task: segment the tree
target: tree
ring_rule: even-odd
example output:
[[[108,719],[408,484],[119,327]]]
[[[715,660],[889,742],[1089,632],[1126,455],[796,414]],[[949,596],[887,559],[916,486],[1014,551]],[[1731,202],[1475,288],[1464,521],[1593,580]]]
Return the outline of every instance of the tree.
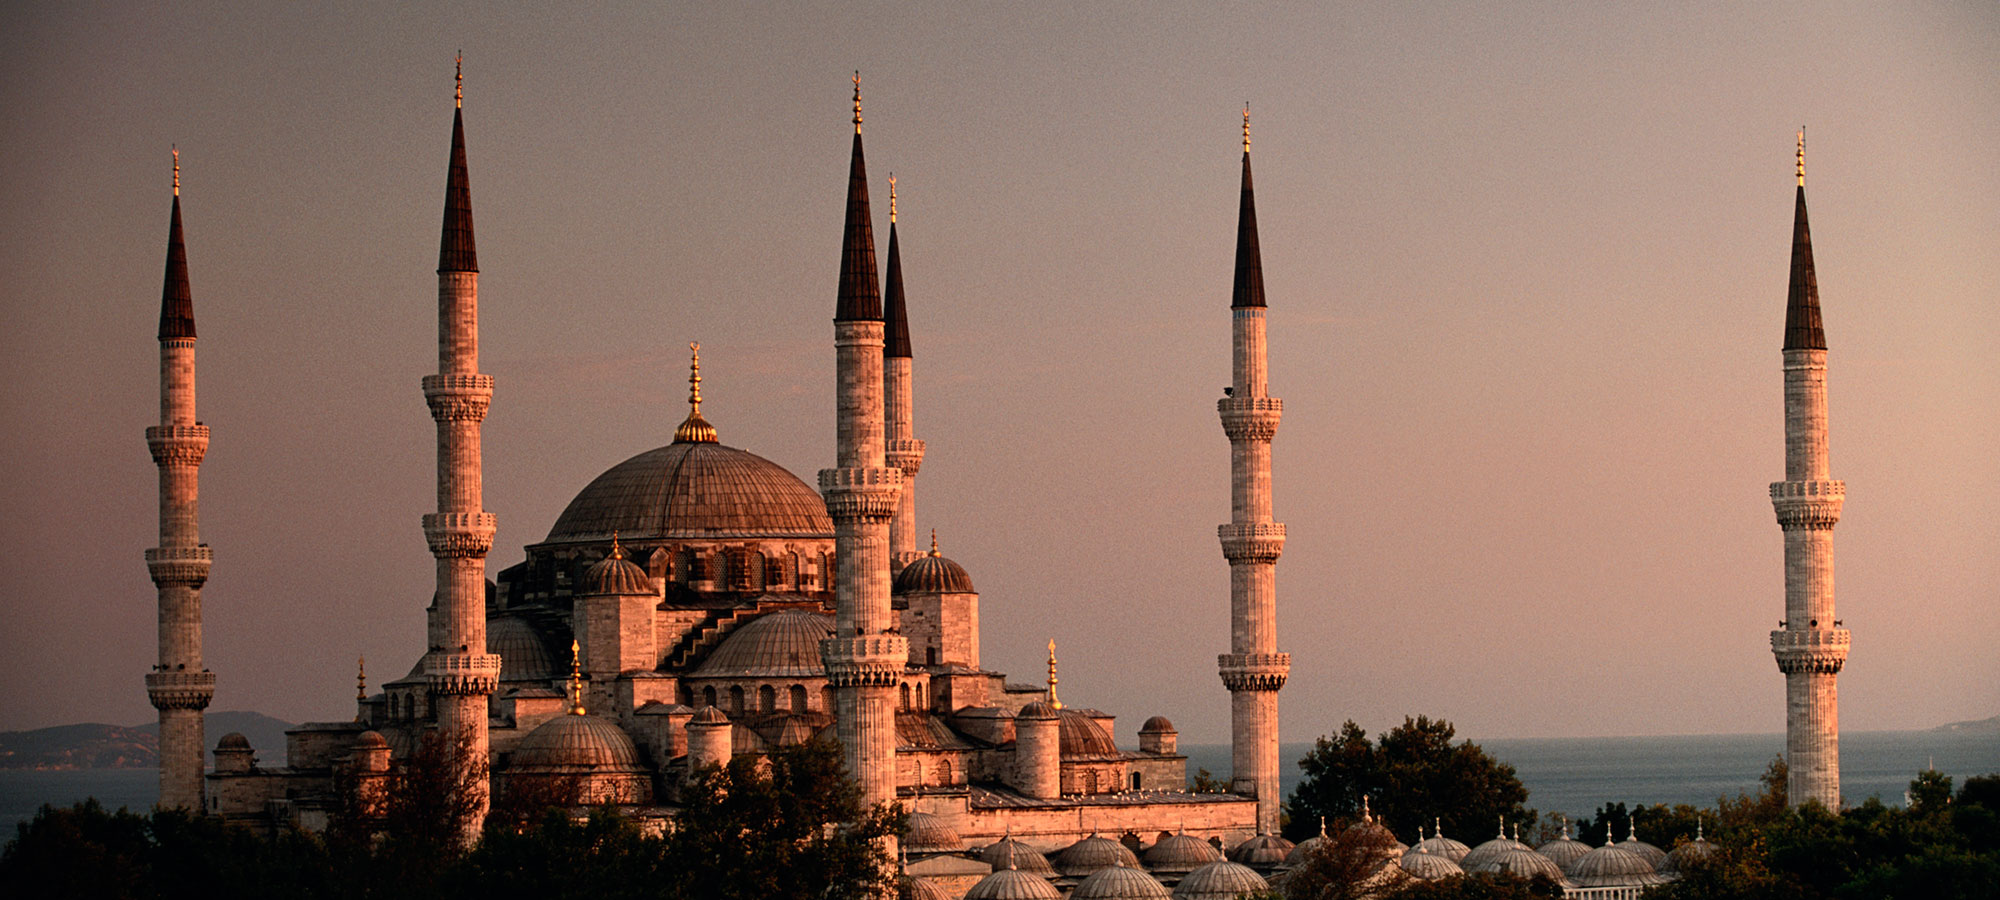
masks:
[[[1540,900],[1563,897],[1562,887],[1543,876],[1529,879],[1507,873],[1482,873],[1478,875],[1453,876],[1434,881],[1413,880],[1381,896],[1381,900]]]
[[[1321,737],[1298,764],[1305,776],[1290,799],[1291,817],[1286,836],[1297,841],[1317,832],[1319,817],[1346,824],[1358,820],[1365,796],[1378,819],[1396,835],[1414,837],[1418,826],[1439,819],[1450,826],[1446,832],[1457,836],[1481,835],[1503,818],[1532,834],[1536,811],[1522,806],[1528,795],[1511,765],[1495,760],[1470,740],[1454,744],[1455,729],[1449,722],[1417,715],[1370,743],[1366,732],[1350,720],[1334,735]]]
[[[1283,882],[1283,896],[1288,900],[1362,900],[1375,897],[1384,886],[1394,884],[1409,877],[1401,870],[1394,837],[1384,830],[1373,828],[1343,828],[1307,850],[1300,862],[1288,872]]]

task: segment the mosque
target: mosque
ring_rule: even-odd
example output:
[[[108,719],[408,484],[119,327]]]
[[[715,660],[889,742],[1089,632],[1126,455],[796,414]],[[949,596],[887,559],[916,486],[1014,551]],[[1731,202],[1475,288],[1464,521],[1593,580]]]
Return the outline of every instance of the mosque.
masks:
[[[495,386],[478,368],[477,264],[460,82],[454,115],[439,266],[439,372],[422,380],[438,433],[438,510],[422,522],[439,573],[422,658],[373,694],[361,683],[351,720],[305,724],[287,733],[282,764],[267,764],[240,734],[222,736],[205,771],[202,717],[216,679],[201,660],[199,591],[213,556],[198,537],[197,474],[209,434],[194,414],[194,315],[182,237],[177,166],[161,327],[162,423],[147,433],[160,473],[161,545],[145,554],[160,594],[160,662],[145,680],[161,720],[162,802],[261,827],[323,826],[340,790],[379,790],[392,766],[434,734],[476,783],[481,816],[492,793],[554,790],[578,804],[614,804],[641,818],[671,819],[682,786],[701,768],[821,738],[837,742],[867,804],[899,802],[913,814],[900,846],[918,896],[1057,897],[1231,896],[1261,887],[1305,852],[1279,837],[1277,694],[1291,661],[1277,646],[1274,570],[1286,532],[1271,516],[1270,446],[1284,406],[1267,392],[1265,306],[1245,110],[1238,237],[1230,320],[1232,379],[1217,407],[1231,450],[1232,518],[1217,531],[1231,575],[1231,633],[1217,666],[1232,707],[1232,774],[1228,793],[1191,793],[1174,725],[1160,714],[1144,720],[1135,748],[1115,744],[1112,714],[1062,702],[1052,641],[1045,682],[1021,685],[981,664],[978,591],[971,573],[919,538],[915,487],[927,444],[916,436],[914,359],[891,182],[887,258],[878,271],[862,141],[858,74],[845,224],[836,299],[837,415],[834,464],[813,484],[750,451],[729,446],[702,411],[699,345],[691,345],[689,410],[668,444],[636,453],[586,484],[523,560],[486,577],[495,519],[482,505],[481,423]],[[1408,850],[1384,877],[1434,877],[1488,863],[1438,834]],[[1644,886],[1628,844],[1573,853],[1569,861],[1614,857],[1632,878],[1569,873],[1571,889],[1587,896],[1624,896]],[[1575,848],[1478,847],[1478,851],[1526,849],[1543,863]],[[1774,634],[1781,662],[1801,652]],[[1816,672],[1830,710],[1831,673]],[[1798,233],[1804,229],[1802,149]]]

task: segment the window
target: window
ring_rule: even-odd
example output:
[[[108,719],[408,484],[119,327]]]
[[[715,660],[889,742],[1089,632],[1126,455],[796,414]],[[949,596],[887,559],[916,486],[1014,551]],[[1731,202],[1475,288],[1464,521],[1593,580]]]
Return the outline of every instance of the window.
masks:
[[[703,705],[712,707],[717,705],[717,692],[713,686],[709,686],[702,689]]]
[[[745,709],[745,696],[742,686],[730,686],[729,691],[729,712],[734,715],[741,715]]]
[[[808,711],[808,696],[805,686],[798,684],[793,684],[790,689],[790,711],[794,713],[803,713]]]
[[[773,686],[765,685],[759,688],[759,710],[764,713],[776,713],[776,692]]]

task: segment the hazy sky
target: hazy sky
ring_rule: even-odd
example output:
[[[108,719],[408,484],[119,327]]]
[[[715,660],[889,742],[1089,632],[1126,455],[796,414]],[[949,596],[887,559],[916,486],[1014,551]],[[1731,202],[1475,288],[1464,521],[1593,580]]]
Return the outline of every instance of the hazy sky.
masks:
[[[141,555],[156,539],[155,479],[142,431],[157,420],[157,320],[169,205],[169,144],[178,143],[199,342],[200,413],[214,437],[202,474],[202,531],[217,557],[203,610],[216,710],[255,709],[294,720],[348,718],[358,653],[378,685],[417,659],[434,571],[418,522],[434,505],[434,433],[418,380],[435,369],[435,262],[448,150],[453,52],[465,50],[467,136],[482,274],[483,369],[499,382],[485,430],[486,504],[501,524],[488,572],[513,564],[596,473],[667,440],[684,415],[686,342],[703,342],[705,413],[723,437],[811,479],[834,458],[832,317],[847,163],[850,71],[862,69],[877,235],[887,242],[886,176],[898,175],[922,438],[919,516],[979,585],[986,665],[1038,681],[1044,641],[1059,638],[1064,700],[1118,712],[1121,742],[1150,714],[1169,715],[1191,742],[1223,740],[1229,706],[1214,665],[1227,643],[1228,579],[1214,528],[1228,518],[1228,450],[1213,407],[1227,372],[1241,105],[1252,103],[1274,392],[1287,406],[1274,449],[1276,513],[1291,535],[1278,571],[1281,646],[1295,661],[1281,704],[1285,740],[1309,740],[1351,717],[1373,730],[1427,712],[1476,737],[1780,731],[1784,696],[1766,635],[1782,615],[1782,542],[1765,490],[1782,472],[1780,347],[1791,228],[1793,131],[1808,125],[1808,191],[1830,356],[1832,468],[1851,491],[1836,537],[1839,609],[1856,642],[1840,691],[1846,730],[1911,728],[2000,713],[2000,461],[2000,303],[2000,9],[1991,4],[1505,4],[588,4],[535,13],[476,4],[6,4],[0,11],[0,281],[4,288],[0,530],[0,729],[152,719],[141,679],[155,657],[155,593]]]

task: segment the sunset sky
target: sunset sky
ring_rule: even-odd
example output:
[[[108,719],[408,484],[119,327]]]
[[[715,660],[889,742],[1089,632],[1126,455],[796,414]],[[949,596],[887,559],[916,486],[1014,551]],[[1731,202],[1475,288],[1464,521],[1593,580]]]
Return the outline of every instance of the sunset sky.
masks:
[[[1352,718],[1374,731],[1425,712],[1476,738],[1782,731],[1784,689],[1766,638],[1783,614],[1782,542],[1765,489],[1783,475],[1780,352],[1792,213],[1794,132],[1806,125],[1809,205],[1829,352],[1832,470],[1850,492],[1835,538],[1838,608],[1855,641],[1840,687],[1844,730],[1911,729],[2000,714],[2000,365],[2000,8],[1991,3],[584,4],[541,13],[491,4],[28,4],[0,6],[0,355],[0,548],[0,729],[153,719],[141,679],[155,658],[155,593],[141,556],[156,540],[155,472],[142,432],[157,421],[157,319],[169,208],[169,145],[178,144],[199,353],[199,414],[214,432],[201,477],[201,532],[216,554],[203,608],[217,710],[253,709],[291,720],[351,718],[356,656],[377,686],[416,662],[435,573],[418,521],[434,504],[434,429],[417,383],[435,368],[435,265],[448,150],[453,53],[465,52],[465,112],[481,276],[482,368],[499,382],[485,433],[485,504],[501,523],[488,575],[514,563],[596,473],[668,440],[685,413],[687,342],[703,343],[704,411],[725,443],[764,455],[809,481],[833,460],[833,316],[854,69],[861,69],[877,234],[887,248],[887,175],[897,175],[924,463],[917,516],[980,587],[985,665],[1039,682],[1045,641],[1058,639],[1063,700],[1116,712],[1121,744],[1148,715],[1167,714],[1191,743],[1225,740],[1229,709],[1214,657],[1227,649],[1228,577],[1214,528],[1228,519],[1229,452],[1213,404],[1227,380],[1241,107],[1251,104],[1274,393],[1286,406],[1274,447],[1275,507],[1291,535],[1278,570],[1279,643],[1295,660],[1281,703],[1284,740],[1306,741]]]

